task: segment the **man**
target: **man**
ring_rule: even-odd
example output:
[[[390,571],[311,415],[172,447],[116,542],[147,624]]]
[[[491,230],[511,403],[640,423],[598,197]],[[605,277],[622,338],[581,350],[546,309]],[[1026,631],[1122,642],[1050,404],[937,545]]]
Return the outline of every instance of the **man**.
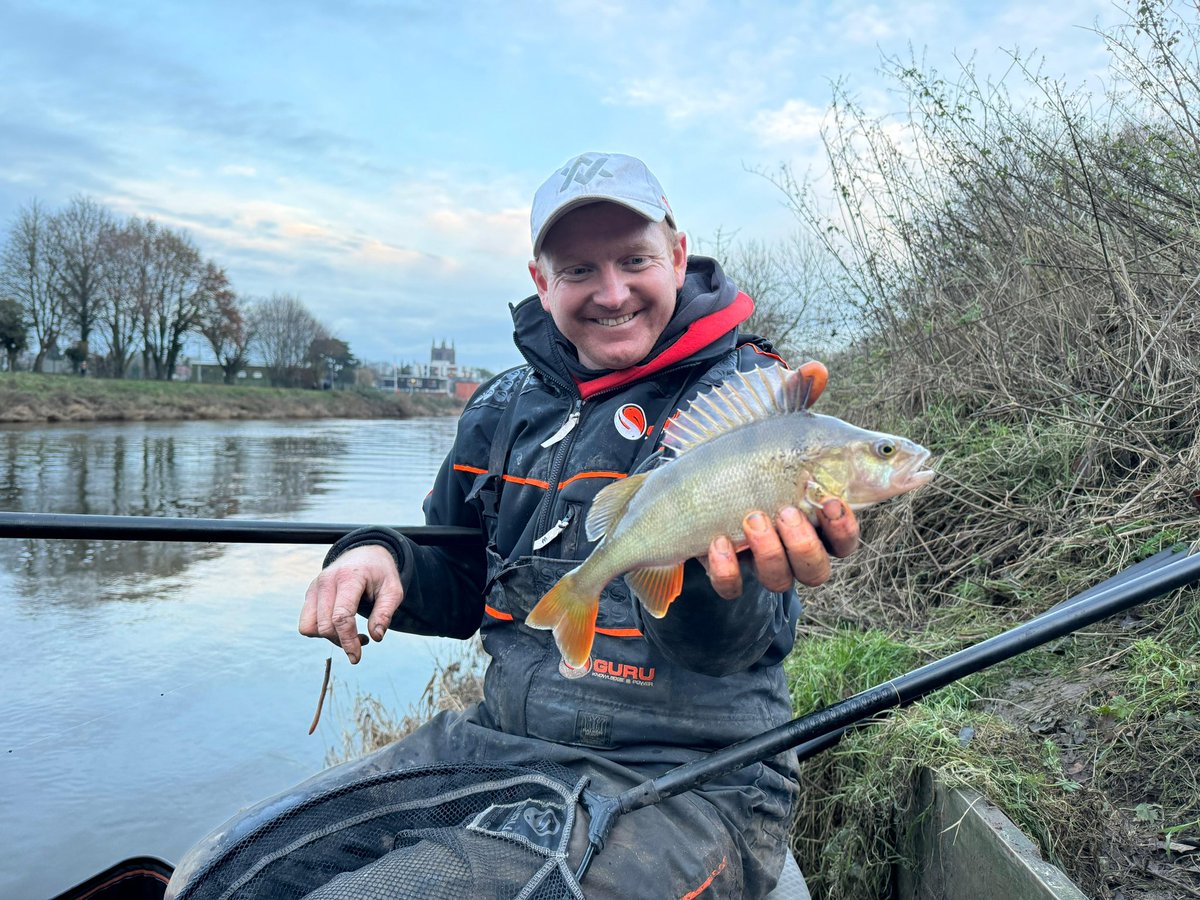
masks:
[[[591,500],[604,485],[650,463],[667,418],[686,401],[734,373],[777,361],[767,341],[738,331],[754,307],[710,259],[690,258],[660,183],[637,158],[588,152],[559,167],[535,194],[531,215],[533,295],[513,308],[516,342],[528,364],[503,373],[480,389],[462,414],[455,443],[425,504],[428,524],[482,527],[488,543],[482,552],[464,554],[416,545],[388,529],[364,528],[337,542],[307,592],[300,620],[300,633],[333,641],[357,664],[368,638],[360,637],[355,613],[366,615],[369,639],[381,641],[388,629],[467,638],[479,631],[490,658],[483,703],[458,715],[442,715],[405,740],[319,779],[344,785],[369,773],[455,762],[471,765],[551,765],[608,794],[790,719],[789,695],[780,663],[791,649],[799,609],[793,582],[817,586],[829,576],[831,555],[846,556],[859,541],[855,517],[839,500],[826,503],[816,529],[794,508],[753,512],[743,522],[748,548],[740,555],[725,535],[714,540],[705,559],[687,563],[682,594],[662,620],[645,616],[620,578],[602,596],[592,657],[582,670],[563,665],[550,632],[527,627],[523,619],[548,588],[592,550],[582,526]],[[785,754],[621,819],[585,878],[587,896],[763,896],[781,871],[796,784],[794,761]],[[377,877],[398,878],[437,858],[435,876],[471,885],[470,851],[414,850],[408,841],[375,865]],[[558,809],[548,802],[525,810],[514,800],[506,829],[523,814],[532,827]],[[562,849],[577,863],[584,829]]]

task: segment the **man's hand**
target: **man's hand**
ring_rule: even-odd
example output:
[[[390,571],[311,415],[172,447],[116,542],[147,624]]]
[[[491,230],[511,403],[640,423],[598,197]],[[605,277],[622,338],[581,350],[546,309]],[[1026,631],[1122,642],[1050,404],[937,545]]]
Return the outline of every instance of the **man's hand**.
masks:
[[[373,599],[374,605],[367,624],[370,635],[377,641],[382,640],[393,615],[403,599],[403,590],[395,561],[390,552],[382,546],[368,545],[349,550],[320,572],[308,587],[299,622],[299,633],[311,637],[324,637],[342,648],[353,665],[361,659],[361,649],[368,639],[357,632],[356,615],[360,600],[365,596]]]
[[[818,513],[817,527],[794,507],[786,507],[779,512],[773,524],[763,511],[750,512],[743,521],[743,528],[760,583],[769,591],[786,592],[796,580],[808,586],[820,585],[829,578],[831,571],[830,557],[846,557],[858,547],[860,530],[853,512],[840,500],[830,499]],[[723,598],[734,599],[742,595],[743,585],[735,549],[727,536],[720,536],[711,544],[705,562],[714,591]]]

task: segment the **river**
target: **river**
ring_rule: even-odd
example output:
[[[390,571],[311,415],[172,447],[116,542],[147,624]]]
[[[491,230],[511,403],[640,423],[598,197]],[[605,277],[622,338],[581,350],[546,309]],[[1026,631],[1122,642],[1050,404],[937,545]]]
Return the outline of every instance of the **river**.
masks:
[[[150,854],[175,863],[189,846],[237,810],[314,774],[350,728],[355,693],[368,692],[401,713],[418,700],[437,661],[454,657],[458,642],[391,633],[352,667],[329,642],[301,638],[295,627],[305,588],[320,566],[326,547],[306,546],[0,539],[0,616],[6,636],[0,673],[0,829],[5,847],[0,859],[0,898],[48,897],[127,857]],[[420,505],[454,436],[453,418],[398,421],[204,422],[98,424],[0,428],[0,511],[211,517],[303,521],[420,524]],[[330,653],[335,688],[315,735],[307,735]]]

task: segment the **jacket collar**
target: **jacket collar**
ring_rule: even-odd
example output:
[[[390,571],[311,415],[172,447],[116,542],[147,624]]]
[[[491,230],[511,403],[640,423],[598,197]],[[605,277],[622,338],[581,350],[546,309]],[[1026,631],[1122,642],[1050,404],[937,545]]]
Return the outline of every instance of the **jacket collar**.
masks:
[[[719,358],[737,346],[738,326],[753,313],[754,303],[749,296],[739,291],[725,275],[716,261],[705,257],[690,257],[683,287],[678,293],[675,313],[649,355],[635,366],[620,370],[594,370],[584,367],[577,359],[574,348],[555,326],[550,315],[543,310],[536,294],[512,307],[515,328],[513,340],[528,362],[541,373],[558,382],[575,385],[582,399],[650,377],[676,365],[698,363]]]

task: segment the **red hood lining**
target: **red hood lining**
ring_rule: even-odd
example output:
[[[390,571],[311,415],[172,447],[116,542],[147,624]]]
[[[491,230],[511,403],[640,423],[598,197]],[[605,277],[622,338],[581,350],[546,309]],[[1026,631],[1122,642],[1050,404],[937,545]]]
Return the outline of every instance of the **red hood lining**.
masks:
[[[586,400],[599,393],[640,380],[682,361],[707,346],[750,317],[754,310],[753,300],[746,294],[739,291],[733,301],[727,306],[692,323],[678,339],[658,356],[646,364],[612,372],[594,379],[576,382],[582,399]]]

